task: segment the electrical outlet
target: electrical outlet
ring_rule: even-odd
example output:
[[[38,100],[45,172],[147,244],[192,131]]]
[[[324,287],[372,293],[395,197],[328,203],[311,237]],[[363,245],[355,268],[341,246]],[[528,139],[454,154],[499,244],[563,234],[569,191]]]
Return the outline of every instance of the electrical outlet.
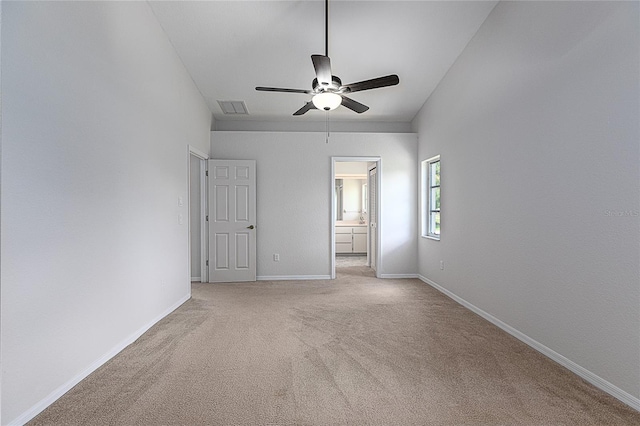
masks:
[[[442,259],[440,262],[440,270],[444,270],[444,262]]]
[[[275,262],[279,262],[280,258],[279,254],[275,254],[273,255],[273,259]]]

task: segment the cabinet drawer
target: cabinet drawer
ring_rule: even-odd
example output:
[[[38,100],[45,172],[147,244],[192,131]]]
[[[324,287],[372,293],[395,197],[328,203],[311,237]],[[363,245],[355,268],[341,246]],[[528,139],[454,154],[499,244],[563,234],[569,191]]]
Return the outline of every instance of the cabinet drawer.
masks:
[[[367,232],[367,227],[365,226],[361,226],[357,227],[353,227],[353,233],[356,234],[366,234]]]
[[[352,246],[351,242],[347,243],[336,243],[335,245],[336,249],[336,253],[352,253]]]
[[[335,229],[335,233],[338,234],[350,234],[352,233],[352,229],[351,227],[347,227],[341,226],[340,227],[336,226]]]
[[[351,244],[352,240],[352,236],[350,232],[349,234],[336,234],[335,237],[335,242],[338,243],[347,243]]]

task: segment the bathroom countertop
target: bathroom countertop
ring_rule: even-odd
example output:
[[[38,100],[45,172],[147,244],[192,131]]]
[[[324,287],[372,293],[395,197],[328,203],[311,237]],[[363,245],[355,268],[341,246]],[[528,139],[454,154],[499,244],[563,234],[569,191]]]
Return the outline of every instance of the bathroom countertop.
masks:
[[[340,226],[345,227],[350,226],[348,227],[361,226],[367,226],[367,223],[361,223],[358,221],[336,221],[335,226],[339,227]]]

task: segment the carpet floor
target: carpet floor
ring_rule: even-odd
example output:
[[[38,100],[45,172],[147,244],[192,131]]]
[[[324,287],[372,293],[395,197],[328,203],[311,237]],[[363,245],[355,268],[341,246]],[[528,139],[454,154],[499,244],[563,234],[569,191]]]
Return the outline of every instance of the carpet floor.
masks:
[[[337,268],[337,280],[263,282],[227,284],[193,284],[193,297],[31,421],[34,425],[640,425],[640,413],[631,409],[418,280],[377,280],[366,266]]]
[[[336,268],[340,268],[356,266],[366,266],[367,260],[367,255],[336,255]]]

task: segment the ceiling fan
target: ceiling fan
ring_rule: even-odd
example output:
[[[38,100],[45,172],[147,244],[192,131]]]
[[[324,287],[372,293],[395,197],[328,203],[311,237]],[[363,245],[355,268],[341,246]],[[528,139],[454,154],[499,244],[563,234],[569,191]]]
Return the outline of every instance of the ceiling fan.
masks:
[[[312,99],[292,115],[297,116],[302,115],[310,110],[315,109],[329,111],[335,109],[341,105],[357,113],[368,111],[369,107],[346,96],[345,94],[395,85],[399,84],[399,77],[395,74],[363,81],[343,85],[339,77],[332,75],[330,59],[328,55],[328,0],[325,0],[325,55],[312,55],[311,59],[317,76],[312,80],[312,90],[266,87],[255,87],[257,91],[312,94]]]

